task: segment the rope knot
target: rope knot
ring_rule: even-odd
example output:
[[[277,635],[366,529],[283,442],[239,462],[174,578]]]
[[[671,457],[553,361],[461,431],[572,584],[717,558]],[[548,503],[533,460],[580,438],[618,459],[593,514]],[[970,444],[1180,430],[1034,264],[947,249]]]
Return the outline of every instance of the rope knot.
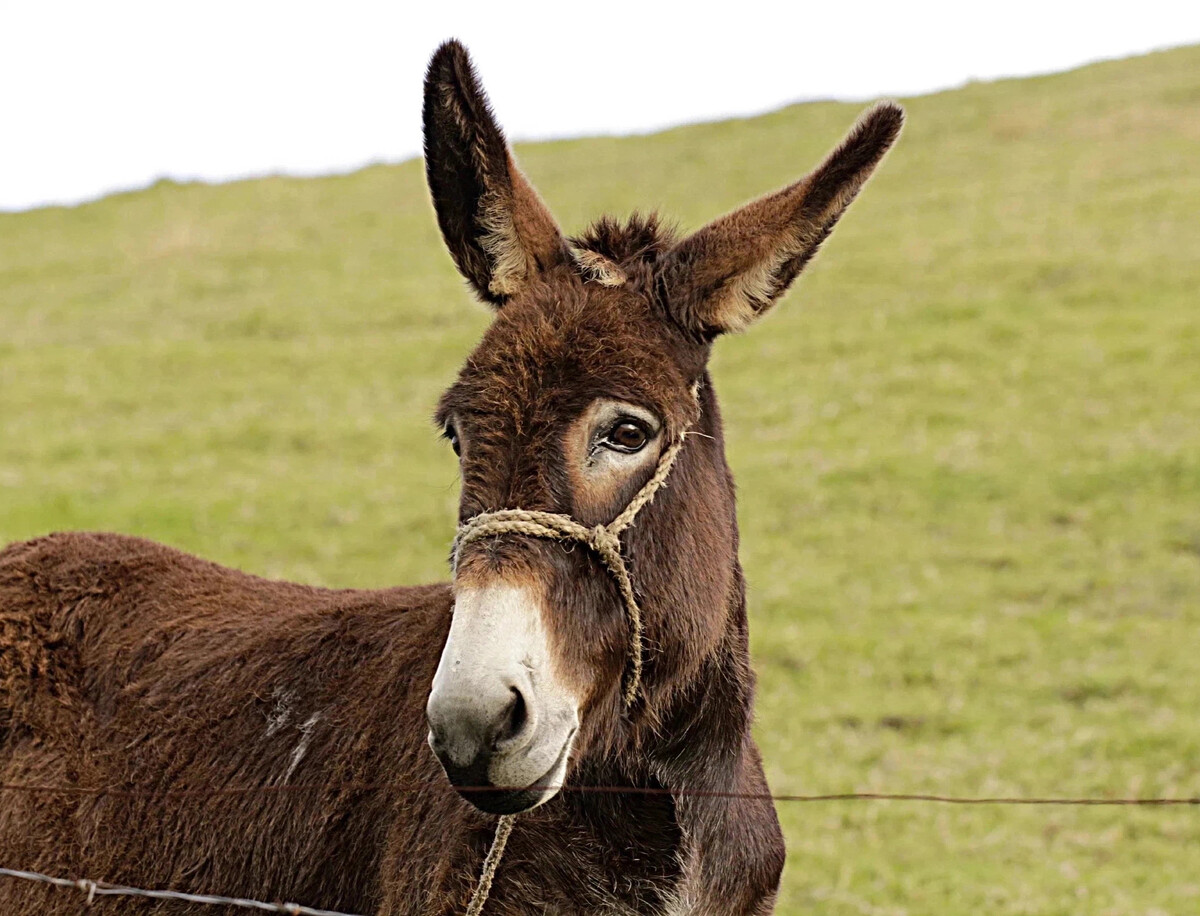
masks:
[[[96,883],[90,879],[80,879],[75,882],[77,887],[88,894],[87,903],[90,906],[94,901],[97,889]]]
[[[593,545],[599,553],[611,556],[615,554],[619,555],[621,548],[619,536],[607,526],[600,524],[591,529],[590,538]]]

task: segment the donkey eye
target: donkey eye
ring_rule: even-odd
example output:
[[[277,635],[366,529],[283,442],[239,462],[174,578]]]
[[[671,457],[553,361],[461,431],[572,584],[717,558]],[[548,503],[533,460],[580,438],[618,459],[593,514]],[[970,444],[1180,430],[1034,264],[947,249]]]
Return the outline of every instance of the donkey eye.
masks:
[[[461,447],[459,438],[457,433],[453,426],[448,426],[443,430],[443,435],[449,442],[456,456],[461,456]]]
[[[614,425],[603,437],[601,444],[613,450],[629,453],[634,453],[639,451],[648,443],[650,435],[642,424],[629,418],[624,418]]]

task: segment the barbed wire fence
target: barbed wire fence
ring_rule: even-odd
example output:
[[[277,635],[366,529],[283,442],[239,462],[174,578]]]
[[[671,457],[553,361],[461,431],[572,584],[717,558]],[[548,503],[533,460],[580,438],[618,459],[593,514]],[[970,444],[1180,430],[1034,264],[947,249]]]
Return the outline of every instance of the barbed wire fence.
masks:
[[[278,903],[205,894],[195,894],[166,890],[154,890],[117,885],[89,879],[69,879],[31,872],[0,867],[0,877],[8,877],[65,888],[72,888],[87,894],[89,905],[99,896],[139,898],[241,908],[298,916],[358,916],[350,913],[312,908],[293,903]]]
[[[559,791],[577,793],[688,796],[769,801],[777,803],[904,802],[981,806],[1161,807],[1200,806],[1200,796],[1158,797],[1086,797],[952,796],[923,793],[852,792],[803,795],[692,790],[674,790],[652,787],[604,786],[560,786]],[[97,897],[125,897],[229,907],[295,916],[360,916],[350,913],[314,908],[295,903],[262,901],[245,898],[126,886],[88,878],[71,878],[0,867],[0,876],[84,892],[90,905]],[[391,784],[347,783],[334,785],[329,784],[240,787],[217,787],[168,790],[107,787],[54,786],[23,784],[0,784],[0,792],[71,795],[110,795],[120,797],[186,797],[283,792],[343,790],[409,792],[427,791],[429,784]],[[496,787],[464,787],[459,792],[495,791]]]

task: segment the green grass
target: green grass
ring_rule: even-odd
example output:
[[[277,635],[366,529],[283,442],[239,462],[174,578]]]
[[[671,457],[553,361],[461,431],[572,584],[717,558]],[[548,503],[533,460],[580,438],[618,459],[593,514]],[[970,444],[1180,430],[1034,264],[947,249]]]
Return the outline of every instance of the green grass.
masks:
[[[975,795],[1200,795],[1200,46],[1040,78],[978,85],[909,101],[905,136],[805,277],[764,325],[719,345],[715,369],[737,475],[760,688],[758,732],[774,790],[801,794],[857,790]],[[260,574],[357,587],[443,578],[457,492],[455,463],[427,417],[488,318],[467,296],[439,242],[417,161],[319,180],[269,179],[214,187],[165,184],[80,207],[0,216],[0,542],[64,528],[103,528],[145,535]],[[1200,811],[1193,809],[955,808],[910,802],[783,805],[790,852],[780,914],[1194,914],[1200,911]],[[821,102],[743,121],[685,127],[649,137],[561,142],[521,147],[522,163],[570,230],[601,212],[658,206],[690,228],[805,171],[838,139],[860,106]]]

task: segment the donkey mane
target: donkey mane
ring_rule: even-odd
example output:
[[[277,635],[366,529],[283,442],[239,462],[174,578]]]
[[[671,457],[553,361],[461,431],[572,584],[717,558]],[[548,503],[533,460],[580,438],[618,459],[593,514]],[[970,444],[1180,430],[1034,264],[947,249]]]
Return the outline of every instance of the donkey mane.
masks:
[[[580,235],[569,240],[572,247],[588,251],[607,259],[619,267],[627,269],[639,264],[654,265],[678,240],[678,234],[674,227],[663,223],[659,214],[652,212],[644,215],[636,211],[623,222],[609,214],[598,218]]]

